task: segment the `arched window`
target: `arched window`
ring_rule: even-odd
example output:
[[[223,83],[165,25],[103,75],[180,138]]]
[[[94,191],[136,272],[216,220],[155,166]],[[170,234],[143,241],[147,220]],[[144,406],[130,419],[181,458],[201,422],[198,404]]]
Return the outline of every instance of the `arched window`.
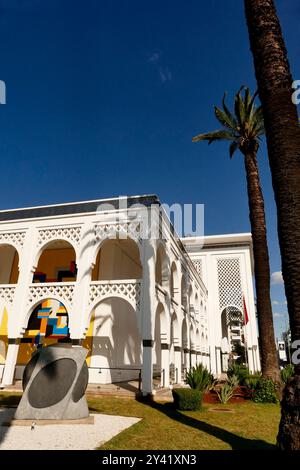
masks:
[[[107,239],[101,246],[97,256],[95,265],[92,274],[92,281],[100,280],[142,279],[142,267],[140,259],[140,254],[138,246],[132,239],[127,238],[125,239]]]
[[[76,255],[74,248],[69,242],[62,240],[55,240],[45,246],[39,258],[36,270],[33,277],[33,283],[46,282],[75,282],[77,274]]]
[[[11,245],[5,245],[0,245],[0,284],[17,284],[18,280],[19,272],[19,258],[17,250]]]

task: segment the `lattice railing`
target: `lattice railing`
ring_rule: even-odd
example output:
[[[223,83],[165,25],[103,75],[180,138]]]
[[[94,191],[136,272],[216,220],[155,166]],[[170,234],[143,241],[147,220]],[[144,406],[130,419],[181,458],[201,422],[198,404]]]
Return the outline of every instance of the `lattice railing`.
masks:
[[[4,285],[2,284],[0,287],[0,299],[4,300],[5,303],[9,303],[12,304],[14,299],[15,289],[16,291],[16,285],[12,285],[8,284]]]
[[[46,298],[52,298],[60,300],[68,305],[72,305],[74,291],[75,287],[75,283],[71,283],[41,283],[31,284],[29,287],[29,292],[27,300],[28,306]]]
[[[40,229],[38,232],[38,245],[40,246],[49,241],[61,239],[67,240],[77,245],[79,244],[81,237],[81,226],[71,226],[69,227],[64,227],[50,228]]]
[[[97,239],[100,240],[107,238],[117,238],[118,236],[122,236],[125,238],[132,238],[139,241],[141,234],[141,227],[140,222],[119,222],[117,223],[111,223],[99,224],[95,225],[95,234]]]
[[[0,232],[0,243],[11,243],[12,245],[22,247],[24,243],[26,232],[24,231],[17,231],[15,232]]]
[[[134,308],[140,310],[141,284],[141,280],[131,279],[129,280],[117,280],[95,281],[90,283],[89,294],[89,305],[95,305],[103,299],[111,297],[111,298],[116,297],[122,298],[130,302]]]

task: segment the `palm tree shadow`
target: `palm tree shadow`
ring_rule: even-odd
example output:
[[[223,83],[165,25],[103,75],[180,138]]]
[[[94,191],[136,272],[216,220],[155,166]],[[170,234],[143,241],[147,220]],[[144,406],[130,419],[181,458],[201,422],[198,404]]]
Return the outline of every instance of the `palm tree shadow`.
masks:
[[[183,414],[175,409],[173,403],[162,404],[152,401],[147,403],[148,405],[164,414],[174,420],[198,430],[229,444],[232,450],[276,450],[276,446],[260,439],[251,439],[245,438],[219,427]]]

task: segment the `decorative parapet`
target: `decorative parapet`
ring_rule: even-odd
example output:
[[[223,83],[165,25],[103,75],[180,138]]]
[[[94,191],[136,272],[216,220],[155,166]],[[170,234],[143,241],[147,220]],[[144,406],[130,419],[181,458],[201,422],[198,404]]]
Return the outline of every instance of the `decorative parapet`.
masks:
[[[39,247],[50,241],[61,239],[66,240],[76,245],[78,245],[81,239],[81,226],[73,226],[69,227],[52,228],[38,229],[38,241],[37,243]]]
[[[71,306],[73,301],[73,296],[75,288],[75,283],[38,283],[29,285],[29,292],[27,300],[27,305],[30,306],[43,300],[49,298],[57,299],[58,300],[65,304],[65,305],[68,310],[68,306]]]
[[[1,299],[6,303],[12,304],[14,299],[15,289],[16,291],[16,285],[4,285],[2,284],[0,288],[0,299]]]
[[[129,302],[135,310],[140,310],[141,284],[141,280],[113,280],[111,281],[95,281],[90,283],[89,294],[89,305],[94,306],[106,298],[111,298],[116,297],[121,298]]]
[[[108,238],[117,238],[118,236],[132,238],[135,240],[140,241],[141,239],[141,226],[140,222],[127,222],[121,223],[113,223],[95,224],[95,236],[98,241]]]
[[[6,243],[11,244],[16,247],[23,247],[26,233],[26,231],[17,231],[15,232],[0,232],[0,243]]]

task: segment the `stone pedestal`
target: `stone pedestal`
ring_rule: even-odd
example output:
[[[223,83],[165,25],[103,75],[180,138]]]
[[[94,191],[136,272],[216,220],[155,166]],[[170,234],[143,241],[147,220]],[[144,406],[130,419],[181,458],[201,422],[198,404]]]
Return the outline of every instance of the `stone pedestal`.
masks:
[[[87,350],[79,346],[73,346],[60,343],[37,350],[34,354],[25,369],[23,377],[23,386],[24,392],[15,415],[15,420],[73,420],[85,418],[89,417],[89,412],[85,396],[84,395],[88,382],[88,370],[85,359],[87,354]]]

